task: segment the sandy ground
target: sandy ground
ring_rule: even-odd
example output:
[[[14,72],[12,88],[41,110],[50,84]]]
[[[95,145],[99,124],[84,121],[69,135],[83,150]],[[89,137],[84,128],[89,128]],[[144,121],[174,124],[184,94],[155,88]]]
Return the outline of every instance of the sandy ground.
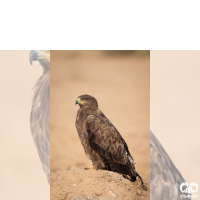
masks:
[[[117,173],[100,170],[94,170],[90,171],[82,169],[70,168],[72,169],[59,171],[51,175],[51,200],[84,200],[88,199],[95,200],[120,199],[135,200],[146,200],[150,199],[150,186],[149,182],[142,185],[139,178],[133,183],[126,179],[121,175]]]
[[[32,89],[36,81],[42,72],[42,68],[33,62],[33,67],[29,63],[29,51],[0,51],[0,88],[1,94],[0,103],[1,107],[0,118],[0,182],[0,200],[48,200],[50,197],[50,188],[41,164],[30,130],[30,113],[32,102]]]
[[[51,164],[51,172],[67,169],[72,167],[83,168],[92,165],[91,161],[86,158],[75,127],[75,119],[78,106],[75,106],[75,101],[79,95],[85,94],[89,94],[95,97],[98,101],[99,107],[116,127],[127,143],[132,156],[136,163],[136,170],[142,177],[144,181],[149,181],[150,171],[150,150],[149,146],[150,142],[150,102],[150,62],[148,56],[137,56],[133,54],[127,55],[108,55],[102,52],[96,51],[51,51],[51,107],[50,105],[51,113],[51,156],[50,160]]]
[[[200,116],[200,61],[200,51],[151,51],[151,75],[150,79],[151,85],[151,113],[150,117],[151,125],[151,129],[155,134],[178,169],[189,184],[195,182],[200,186],[200,175],[199,171],[200,165],[200,159],[199,155],[200,149],[199,141],[200,137],[200,126],[199,122]],[[196,195],[200,195],[199,191]]]

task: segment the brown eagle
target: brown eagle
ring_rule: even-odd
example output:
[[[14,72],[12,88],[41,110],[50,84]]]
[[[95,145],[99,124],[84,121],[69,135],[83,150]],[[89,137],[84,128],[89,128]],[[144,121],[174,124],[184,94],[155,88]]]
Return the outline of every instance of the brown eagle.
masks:
[[[78,97],[79,98],[75,101],[75,105],[79,104],[80,107],[77,113],[76,122],[76,127],[82,144],[85,151],[86,156],[92,160],[93,166],[96,169],[103,169],[112,171],[120,173],[124,175],[128,175],[131,181],[135,181],[137,176],[139,177],[142,183],[143,183],[141,178],[135,170],[134,161],[129,151],[126,143],[116,128],[98,108],[97,100],[93,97],[85,94]]]

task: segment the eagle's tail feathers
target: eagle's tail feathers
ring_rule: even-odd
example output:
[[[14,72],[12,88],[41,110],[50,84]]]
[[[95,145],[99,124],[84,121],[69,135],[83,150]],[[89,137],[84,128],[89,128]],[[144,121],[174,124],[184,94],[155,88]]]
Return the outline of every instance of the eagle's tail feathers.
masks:
[[[143,181],[140,175],[136,172],[136,176],[131,177],[131,181],[134,182],[136,181],[136,177],[138,177],[140,180],[143,186]]]

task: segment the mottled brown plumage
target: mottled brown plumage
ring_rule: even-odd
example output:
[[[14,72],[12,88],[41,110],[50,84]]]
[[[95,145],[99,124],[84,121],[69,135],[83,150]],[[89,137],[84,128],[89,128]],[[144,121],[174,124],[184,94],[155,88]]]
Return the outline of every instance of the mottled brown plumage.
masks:
[[[132,181],[135,181],[137,176],[142,180],[135,170],[134,162],[132,157],[129,151],[126,143],[118,131],[115,127],[98,108],[98,104],[96,99],[89,95],[80,95],[74,104],[79,104],[80,108],[77,113],[76,122],[76,127],[82,144],[84,148],[86,154],[92,161],[95,169],[104,169],[114,171],[125,175],[129,175]]]

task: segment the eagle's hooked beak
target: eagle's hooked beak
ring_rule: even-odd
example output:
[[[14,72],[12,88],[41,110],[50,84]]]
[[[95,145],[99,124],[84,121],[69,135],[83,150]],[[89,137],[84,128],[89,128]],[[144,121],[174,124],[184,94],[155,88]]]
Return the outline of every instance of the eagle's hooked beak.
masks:
[[[75,102],[75,106],[77,104],[79,104],[78,98]]]
[[[50,58],[50,54],[49,53],[45,53],[45,51],[44,50],[40,51],[42,50],[31,50],[30,54],[29,55],[29,61],[32,66],[32,62],[36,60],[45,59],[49,59]]]
[[[86,102],[85,101],[80,99],[79,97],[75,102],[75,106],[77,104],[82,105],[80,104],[88,103]]]

